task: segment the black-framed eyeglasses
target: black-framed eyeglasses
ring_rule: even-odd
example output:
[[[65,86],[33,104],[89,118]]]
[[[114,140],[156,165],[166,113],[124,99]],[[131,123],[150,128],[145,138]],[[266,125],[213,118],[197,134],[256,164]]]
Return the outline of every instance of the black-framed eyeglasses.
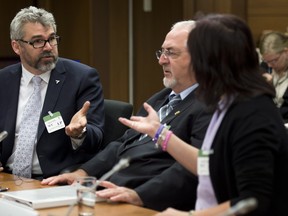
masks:
[[[55,35],[50,37],[46,40],[42,39],[38,39],[31,41],[27,41],[22,39],[18,39],[15,41],[20,41],[24,43],[26,43],[32,46],[36,49],[45,47],[45,46],[47,42],[51,45],[49,46],[55,46],[59,44],[60,40],[60,36]]]
[[[156,51],[156,53],[155,53],[158,60],[159,60],[162,55],[163,55],[165,59],[171,58],[173,59],[179,56],[181,52],[176,52],[169,49],[164,49]]]

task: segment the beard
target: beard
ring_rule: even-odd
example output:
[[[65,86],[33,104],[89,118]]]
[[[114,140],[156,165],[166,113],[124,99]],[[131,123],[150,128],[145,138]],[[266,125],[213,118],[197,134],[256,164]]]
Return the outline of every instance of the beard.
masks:
[[[166,88],[172,88],[170,89],[174,88],[177,83],[176,79],[172,78],[169,79],[165,77],[163,79],[163,83]]]
[[[35,68],[40,71],[44,73],[45,72],[50,71],[54,69],[58,60],[58,56],[57,56],[50,52],[43,52],[38,58],[35,62],[34,67]],[[51,60],[45,59],[43,58],[48,57],[52,58]]]

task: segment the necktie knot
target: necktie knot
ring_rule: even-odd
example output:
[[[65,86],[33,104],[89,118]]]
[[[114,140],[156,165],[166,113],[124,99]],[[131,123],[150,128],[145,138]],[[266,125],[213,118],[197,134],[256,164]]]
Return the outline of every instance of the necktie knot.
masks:
[[[169,96],[169,100],[168,104],[173,108],[181,101],[181,98],[179,94],[178,95],[174,94],[173,94]]]
[[[181,100],[181,98],[179,94],[178,95],[174,94],[173,94],[169,96],[169,102],[165,105],[162,107],[161,108],[158,112],[158,114],[161,122],[173,109]]]
[[[41,77],[37,76],[33,76],[32,81],[34,86],[40,86],[42,79]]]

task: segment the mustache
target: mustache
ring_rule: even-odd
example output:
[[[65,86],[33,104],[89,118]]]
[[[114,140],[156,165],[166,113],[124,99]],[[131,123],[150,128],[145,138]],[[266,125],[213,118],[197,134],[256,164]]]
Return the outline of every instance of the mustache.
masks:
[[[39,58],[48,57],[53,57],[55,60],[55,55],[51,52],[44,52],[40,54]]]

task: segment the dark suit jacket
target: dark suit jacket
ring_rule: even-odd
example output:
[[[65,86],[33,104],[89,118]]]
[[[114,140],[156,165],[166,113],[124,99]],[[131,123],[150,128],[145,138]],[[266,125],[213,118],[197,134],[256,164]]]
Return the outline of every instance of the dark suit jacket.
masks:
[[[111,169],[120,158],[127,157],[131,158],[130,166],[114,174],[109,180],[117,185],[135,189],[140,196],[146,207],[161,210],[170,206],[181,208],[192,209],[194,206],[197,181],[195,177],[176,164],[174,159],[166,152],[155,148],[155,144],[149,136],[139,141],[141,134],[129,128],[119,140],[112,142],[101,152],[81,167],[90,175],[96,176],[98,178]],[[192,92],[180,103],[173,110],[162,122],[171,126],[170,130],[175,134],[186,142],[200,148],[211,116],[205,113],[205,108],[195,97],[194,92]],[[150,98],[147,102],[157,111],[166,101],[171,89],[164,89]],[[137,115],[146,116],[146,111],[142,108]]]
[[[36,150],[44,177],[56,175],[64,168],[71,165],[87,161],[99,150],[103,135],[104,117],[104,110],[102,90],[102,85],[100,84],[98,72],[95,69],[80,63],[70,60],[59,58],[55,69],[52,70],[41,115],[38,129]],[[19,64],[12,65],[0,70],[0,131],[6,130],[9,135],[0,145],[0,159],[4,167],[12,152],[15,136],[15,129],[18,101],[20,82],[22,71],[20,62]],[[64,128],[55,132],[49,134],[44,124],[43,117],[48,115],[48,111],[55,112],[59,110],[66,125],[68,125],[72,117],[83,105],[86,100],[90,101],[91,105],[87,115],[88,122],[87,127],[87,134],[82,146],[76,150],[73,150],[70,137],[66,136]]]
[[[285,123],[288,123],[288,88],[287,88],[283,96],[283,100],[284,100],[282,105],[279,109],[283,119]]]
[[[250,197],[255,197],[258,201],[257,211],[250,215],[265,216],[281,216],[287,215],[288,209],[288,198],[287,194],[288,188],[288,138],[281,118],[271,98],[264,96],[259,96],[249,100],[232,104],[228,110],[219,128],[212,145],[213,153],[210,157],[210,174],[212,183],[216,197],[219,203],[229,200],[234,204],[241,200]]]

